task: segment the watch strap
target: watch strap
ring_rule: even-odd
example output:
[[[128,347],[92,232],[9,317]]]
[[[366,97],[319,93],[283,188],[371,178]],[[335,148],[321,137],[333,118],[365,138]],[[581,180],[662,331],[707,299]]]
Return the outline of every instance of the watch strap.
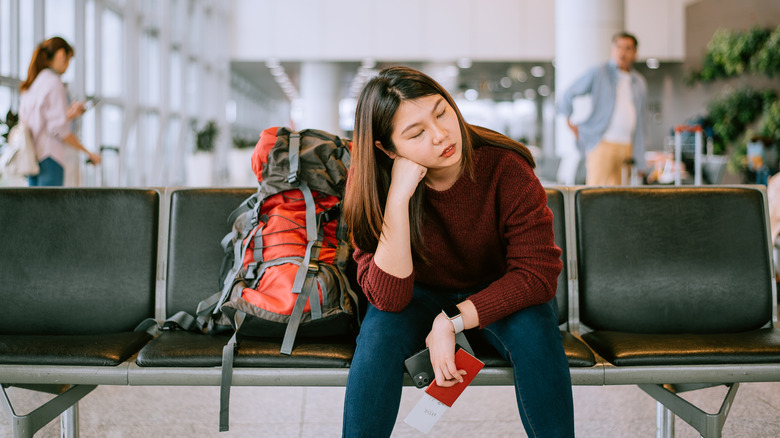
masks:
[[[464,328],[464,324],[462,316],[460,311],[456,305],[449,305],[444,307],[443,312],[453,325],[454,331],[457,334],[463,332]]]

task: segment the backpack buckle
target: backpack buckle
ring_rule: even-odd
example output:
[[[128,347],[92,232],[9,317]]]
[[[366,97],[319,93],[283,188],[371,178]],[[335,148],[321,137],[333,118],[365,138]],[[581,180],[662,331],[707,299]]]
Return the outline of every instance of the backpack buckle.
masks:
[[[319,215],[322,219],[322,223],[326,223],[330,222],[335,219],[337,219],[340,214],[340,203],[335,205],[327,210],[320,213]]]
[[[252,262],[254,263],[251,263],[247,266],[245,274],[244,279],[249,280],[255,279],[256,278],[258,265],[256,262]]]

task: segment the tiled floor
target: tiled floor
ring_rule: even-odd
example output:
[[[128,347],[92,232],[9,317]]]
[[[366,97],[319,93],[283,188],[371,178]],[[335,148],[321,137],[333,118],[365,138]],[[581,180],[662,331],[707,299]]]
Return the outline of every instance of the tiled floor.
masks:
[[[144,387],[106,386],[98,388],[80,402],[80,429],[82,438],[159,437],[311,437],[324,438],[340,436],[344,388],[260,388],[234,387],[232,391],[231,431],[218,433],[218,387]],[[575,386],[574,391],[576,434],[581,438],[626,437],[655,437],[656,403],[637,387],[591,387]],[[525,437],[510,387],[473,387],[468,389],[427,436],[432,437]],[[766,438],[780,436],[780,383],[767,384],[751,383],[741,385],[723,432],[724,437]],[[403,419],[423,394],[414,388],[405,388],[398,423],[392,437],[406,438],[425,436],[403,423]],[[717,412],[725,388],[717,387],[686,394],[686,398],[710,412]],[[27,412],[49,396],[10,387],[9,392],[17,412]],[[697,437],[695,430],[678,419],[675,424],[676,436],[682,438]],[[36,437],[59,437],[59,419],[44,428]],[[0,438],[11,437],[8,420],[5,415],[0,415]]]

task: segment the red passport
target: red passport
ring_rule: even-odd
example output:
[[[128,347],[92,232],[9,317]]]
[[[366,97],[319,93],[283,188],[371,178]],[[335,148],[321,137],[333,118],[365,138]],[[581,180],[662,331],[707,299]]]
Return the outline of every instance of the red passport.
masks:
[[[450,387],[441,387],[437,385],[435,379],[425,391],[431,396],[451,408],[455,401],[476,376],[480,370],[484,367],[484,363],[464,350],[459,348],[455,355],[455,363],[458,370],[465,370],[466,374],[463,377],[463,382],[454,385]]]

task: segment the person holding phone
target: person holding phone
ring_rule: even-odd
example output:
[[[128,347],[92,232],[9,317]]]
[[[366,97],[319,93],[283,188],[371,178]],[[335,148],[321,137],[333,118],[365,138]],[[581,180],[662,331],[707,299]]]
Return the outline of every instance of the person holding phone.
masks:
[[[358,281],[369,303],[357,340],[356,350],[350,367],[344,404],[343,437],[390,437],[397,418],[404,376],[404,360],[427,345],[437,385],[447,387],[463,380],[463,371],[456,368],[454,358],[456,333],[469,329],[469,336],[481,336],[513,366],[517,404],[528,436],[551,437],[574,437],[571,379],[559,329],[555,293],[561,268],[561,251],[554,242],[552,213],[547,206],[546,193],[534,173],[532,155],[525,146],[491,130],[466,123],[450,94],[425,73],[407,67],[390,67],[366,83],[357,102],[352,158],[344,204],[346,222],[353,236]]]
[[[19,85],[21,94],[19,112],[19,118],[30,128],[41,172],[37,175],[28,177],[29,186],[63,186],[64,182],[65,144],[87,154],[91,163],[97,165],[101,162],[101,156],[86,149],[70,129],[70,122],[83,114],[85,110],[84,102],[74,102],[68,106],[66,89],[60,77],[68,70],[70,60],[74,54],[73,48],[62,37],[53,37],[41,43],[35,48],[30,64],[26,80]]]
[[[89,97],[84,103],[84,110],[85,112],[95,107],[99,101],[100,99],[97,97]]]

